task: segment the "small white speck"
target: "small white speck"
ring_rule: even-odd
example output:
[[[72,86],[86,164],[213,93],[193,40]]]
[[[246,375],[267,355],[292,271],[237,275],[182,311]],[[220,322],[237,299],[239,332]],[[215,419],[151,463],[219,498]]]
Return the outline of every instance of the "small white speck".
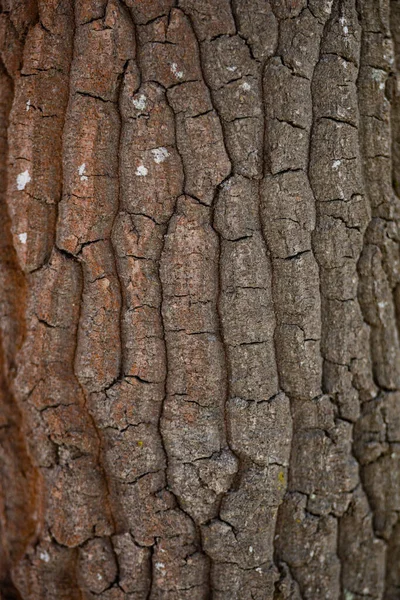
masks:
[[[258,567],[255,569],[257,573],[262,574],[262,569],[259,567]]]
[[[136,175],[139,176],[144,177],[148,174],[148,170],[144,165],[140,165],[136,170]]]
[[[249,91],[251,88],[250,84],[246,82],[245,82],[239,87],[245,91]]]
[[[332,168],[335,170],[337,170],[341,164],[341,161],[339,160],[335,160],[332,165]]]
[[[183,78],[184,74],[183,71],[180,71],[179,72],[177,63],[172,63],[171,66],[171,70],[175,77],[179,79]]]
[[[254,550],[252,546],[249,547],[249,552],[252,553],[254,552]]]
[[[31,180],[31,178],[28,170],[26,170],[18,175],[17,178],[17,189],[20,190],[24,190],[26,186]]]
[[[158,164],[164,162],[169,155],[167,148],[163,147],[158,147],[160,148],[152,149],[151,151],[153,155],[154,159],[154,161]]]
[[[391,456],[392,459],[396,458],[396,453],[392,453]]]
[[[384,301],[382,301],[378,303],[378,307],[382,309],[384,309],[385,308],[387,303]]]
[[[97,578],[99,581],[103,579],[102,575],[98,573],[97,576]]]
[[[30,99],[28,99],[28,101],[26,103],[26,111],[29,111],[29,109],[31,105]]]
[[[133,98],[133,103],[136,109],[137,108],[139,110],[144,110],[146,107],[146,103],[147,99],[145,95],[144,94],[140,94],[140,95]]]
[[[237,70],[237,66],[230,66],[226,67],[228,71],[233,72]]]
[[[383,82],[379,84],[379,89],[381,90],[385,89],[385,82],[384,84]]]
[[[165,576],[166,571],[165,568],[165,564],[161,562],[156,562],[155,564],[155,568],[160,571],[162,576]]]
[[[22,244],[26,244],[27,240],[27,233],[25,232],[17,235],[20,241]]]
[[[41,560],[47,563],[50,561],[50,557],[47,551],[43,551],[39,553],[39,556]]]
[[[343,17],[342,16],[339,20],[340,24],[342,25],[344,34],[347,35],[349,30],[346,24],[346,19]]]
[[[86,166],[84,162],[83,164],[78,167],[78,172],[82,181],[87,181],[88,179],[88,177],[84,174],[85,172]]]

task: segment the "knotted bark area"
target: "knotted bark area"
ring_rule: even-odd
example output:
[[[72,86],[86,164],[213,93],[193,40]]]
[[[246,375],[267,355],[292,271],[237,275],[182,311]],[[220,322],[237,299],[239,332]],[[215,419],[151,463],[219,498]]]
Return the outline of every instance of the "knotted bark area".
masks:
[[[400,81],[400,0],[0,0],[0,600],[397,600],[400,596]]]

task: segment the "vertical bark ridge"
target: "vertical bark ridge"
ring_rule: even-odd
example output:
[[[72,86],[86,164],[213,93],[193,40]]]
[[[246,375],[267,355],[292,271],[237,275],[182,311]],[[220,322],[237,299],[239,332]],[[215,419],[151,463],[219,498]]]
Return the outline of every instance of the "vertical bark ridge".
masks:
[[[399,203],[393,178],[396,167],[396,146],[392,144],[393,126],[396,127],[396,102],[391,93],[391,84],[395,78],[395,59],[393,41],[390,30],[390,1],[378,5],[368,2],[360,6],[360,19],[362,27],[362,41],[359,83],[359,101],[361,121],[360,142],[364,160],[364,177],[371,209],[371,217],[364,238],[364,247],[359,263],[360,284],[359,295],[365,321],[370,327],[370,344],[373,376],[376,389],[375,394],[365,398],[356,430],[355,447],[360,462],[363,482],[372,512],[375,535],[387,544],[386,559],[386,576],[381,583],[381,598],[394,598],[398,592],[398,570],[394,563],[399,551],[399,542],[397,476],[398,455],[396,442],[398,438],[397,411],[399,380],[399,333],[396,327],[396,291],[399,281],[399,262],[398,231]]]
[[[338,475],[343,494],[341,503],[334,508],[338,519],[338,554],[341,561],[340,583],[343,594],[361,594],[368,590],[373,597],[380,597],[379,584],[385,549],[383,544],[375,539],[365,495],[361,485],[353,446],[354,436],[360,412],[360,399],[375,389],[371,379],[368,346],[369,328],[364,324],[357,295],[358,281],[357,267],[362,249],[363,237],[370,218],[362,173],[362,162],[358,140],[360,123],[358,107],[357,86],[359,76],[361,32],[355,2],[334,3],[332,19],[328,24],[321,48],[321,56],[313,83],[313,94],[315,101],[311,173],[314,192],[317,200],[317,225],[314,237],[320,267],[324,317],[322,350],[324,358],[324,391],[329,394],[335,408],[335,429],[333,433],[342,465]],[[367,572],[359,567],[366,562],[368,556],[376,568]],[[328,82],[332,88],[329,97],[323,94]],[[357,331],[358,335],[354,338],[348,335],[349,330]],[[365,524],[361,531],[357,526],[361,518]],[[354,562],[349,560],[350,555],[356,558]]]
[[[36,523],[33,517],[37,500],[38,476],[27,453],[23,432],[22,415],[13,392],[12,383],[15,372],[16,355],[24,334],[24,277],[20,270],[13,246],[6,201],[8,144],[7,133],[10,112],[13,100],[13,81],[0,59],[0,157],[0,220],[1,224],[0,247],[0,280],[1,284],[0,307],[0,340],[1,398],[0,402],[1,412],[0,439],[1,454],[0,555],[0,588],[11,597],[18,598],[18,593],[12,581],[11,569],[24,552],[26,546],[35,535]]]
[[[321,596],[336,598],[339,592],[339,563],[336,551],[337,524],[335,510],[341,499],[334,493],[341,465],[337,458],[344,448],[337,449],[332,432],[335,426],[332,406],[328,397],[322,394],[322,383],[320,277],[317,253],[314,242],[316,223],[316,200],[311,180],[309,167],[314,105],[311,88],[319,60],[320,48],[324,38],[324,27],[331,15],[331,3],[299,3],[290,7],[272,3],[274,11],[279,21],[278,51],[267,63],[264,75],[264,91],[267,134],[266,145],[266,171],[262,188],[262,210],[265,235],[273,266],[273,294],[278,327],[275,334],[280,385],[290,399],[293,424],[293,433],[287,494],[280,508],[275,543],[275,552],[282,576],[276,586],[275,598],[316,598]],[[308,455],[318,457],[317,461],[306,466]]]
[[[24,597],[34,598],[43,595],[43,590],[58,597],[73,597],[76,590],[73,576],[68,586],[60,582],[70,568],[74,569],[74,558],[68,550],[54,546],[53,565],[47,565],[51,557],[46,549],[51,543],[51,536],[46,532],[45,499],[49,490],[54,489],[46,462],[49,457],[53,443],[48,436],[48,425],[40,410],[49,400],[39,401],[33,390],[40,384],[49,361],[45,359],[48,348],[42,353],[41,341],[49,342],[49,336],[43,333],[44,323],[40,324],[35,305],[41,301],[36,286],[42,274],[42,265],[48,261],[54,235],[55,208],[59,198],[61,179],[61,149],[60,142],[67,96],[71,37],[70,33],[68,3],[58,14],[55,7],[41,3],[37,6],[27,2],[19,13],[21,30],[20,57],[15,63],[8,55],[6,62],[13,71],[15,80],[15,98],[10,118],[9,145],[13,148],[9,158],[8,199],[13,239],[20,265],[26,273],[27,302],[22,301],[18,311],[22,313],[26,306],[24,342],[17,354],[14,385],[15,394],[23,414],[22,430],[28,442],[29,452],[35,467],[40,475],[41,484],[36,492],[37,504],[33,514],[36,521],[35,537],[14,563],[12,575],[15,584]],[[14,50],[19,45],[8,37],[5,52]],[[49,139],[54,133],[56,137],[50,153]],[[57,346],[55,342],[53,358],[57,364]],[[7,15],[13,21],[13,10]],[[14,302],[19,298],[16,289]],[[44,226],[41,232],[39,222]]]
[[[284,493],[290,419],[288,402],[283,394],[279,394],[273,341],[274,319],[270,294],[270,268],[260,230],[258,180],[262,177],[263,157],[263,124],[261,72],[261,60],[269,51],[261,44],[256,48],[239,32],[229,2],[221,3],[217,12],[211,5],[199,15],[193,2],[181,2],[182,7],[190,14],[200,46],[203,76],[210,90],[213,104],[221,121],[227,150],[232,166],[232,174],[219,187],[214,210],[214,226],[220,237],[220,282],[219,311],[228,370],[228,382],[226,410],[229,446],[239,458],[240,468],[232,487],[223,497],[218,519],[210,523],[205,534],[206,547],[213,560],[212,579],[215,597],[271,597],[277,573],[273,563],[273,538],[277,507]],[[239,511],[245,505],[249,521],[240,523]],[[268,435],[258,439],[257,427],[268,431]],[[247,9],[238,2],[237,13],[243,16]],[[268,455],[275,441],[276,445],[273,457]],[[203,25],[206,19],[213,24],[210,28]]]

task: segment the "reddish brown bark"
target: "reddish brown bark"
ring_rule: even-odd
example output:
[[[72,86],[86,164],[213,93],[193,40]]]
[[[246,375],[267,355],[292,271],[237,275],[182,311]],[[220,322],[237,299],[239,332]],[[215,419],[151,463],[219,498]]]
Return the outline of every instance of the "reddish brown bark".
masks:
[[[0,587],[2,600],[148,599],[281,600],[394,600],[400,597],[400,374],[399,135],[400,1],[391,0],[2,0],[0,19],[0,536]]]

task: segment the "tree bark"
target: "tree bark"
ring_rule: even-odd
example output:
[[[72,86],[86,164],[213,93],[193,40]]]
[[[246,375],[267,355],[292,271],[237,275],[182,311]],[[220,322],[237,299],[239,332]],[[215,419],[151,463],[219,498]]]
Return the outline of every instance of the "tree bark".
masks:
[[[400,0],[2,0],[0,19],[0,583],[2,600],[205,600],[391,600],[400,599],[400,231]]]

